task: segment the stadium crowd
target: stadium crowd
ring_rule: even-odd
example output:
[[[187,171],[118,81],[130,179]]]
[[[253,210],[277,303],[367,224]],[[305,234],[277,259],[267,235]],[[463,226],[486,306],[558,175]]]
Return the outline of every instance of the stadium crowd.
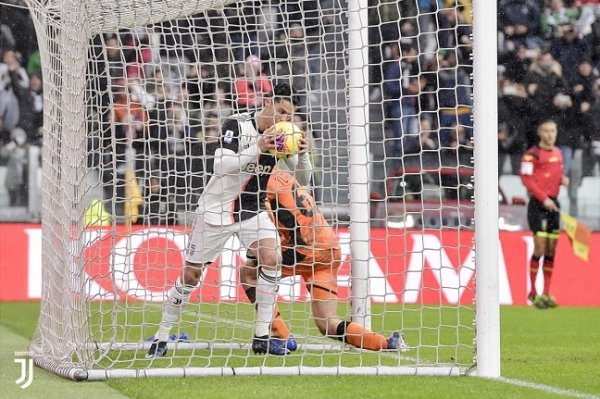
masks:
[[[226,7],[224,20],[217,11],[111,35],[96,36],[91,43],[90,67],[98,78],[91,81],[88,99],[89,166],[100,167],[105,184],[123,178],[125,170],[135,166],[149,203],[161,215],[172,213],[178,204],[192,204],[198,195],[185,188],[202,186],[203,171],[211,166],[199,160],[217,140],[221,120],[236,111],[255,108],[280,76],[290,76],[302,99],[298,122],[309,128],[308,104],[326,36],[336,34],[337,12],[323,13],[322,9],[341,10],[340,3],[333,0],[246,2]],[[535,142],[535,124],[550,117],[557,121],[559,130],[558,144],[564,153],[566,170],[579,168],[584,176],[591,174],[600,157],[600,6],[596,0],[498,0],[498,89],[499,119],[498,134],[500,173],[517,174],[521,154]],[[471,0],[440,0],[370,1],[369,17],[370,103],[382,105],[384,137],[392,143],[385,154],[387,158],[418,159],[421,165],[438,158],[438,152],[466,161],[472,156],[471,21]],[[10,193],[10,205],[26,204],[27,146],[41,144],[43,98],[40,55],[31,18],[26,9],[0,5],[0,166],[7,166],[6,190]],[[115,194],[112,188],[105,190],[105,200]],[[9,0],[16,5],[24,6],[22,0]]]

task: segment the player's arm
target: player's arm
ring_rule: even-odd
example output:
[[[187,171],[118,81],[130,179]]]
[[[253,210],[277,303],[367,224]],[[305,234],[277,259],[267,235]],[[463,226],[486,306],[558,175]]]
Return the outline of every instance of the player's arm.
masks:
[[[300,148],[298,154],[297,154],[284,161],[290,170],[294,175],[299,184],[305,186],[310,184],[310,182],[312,171],[312,166],[309,153],[309,148],[308,143],[304,135],[300,141]]]
[[[529,153],[525,153],[521,160],[520,174],[522,182],[528,191],[532,195],[539,201],[543,203],[548,197],[539,186],[536,181],[534,177],[534,172],[536,168],[538,161],[537,157]]]
[[[215,151],[214,168],[214,174],[220,176],[228,174],[238,173],[242,168],[251,162],[257,161],[260,154],[267,151],[270,147],[274,146],[272,136],[266,135],[260,138],[258,142],[239,152],[239,136],[240,134],[238,122],[232,119],[227,119],[223,125],[220,140],[220,147]]]

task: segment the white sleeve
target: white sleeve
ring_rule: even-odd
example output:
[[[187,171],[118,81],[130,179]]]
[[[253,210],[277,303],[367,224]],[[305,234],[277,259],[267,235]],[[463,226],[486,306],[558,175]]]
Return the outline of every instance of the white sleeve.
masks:
[[[301,155],[295,155],[291,158],[284,160],[289,169],[293,172],[294,176],[299,183],[304,186],[309,185],[311,177],[312,171],[312,165],[310,159],[309,153],[305,153]]]
[[[260,154],[258,144],[254,144],[240,153],[239,154],[229,149],[219,148],[215,151],[214,166],[213,174],[219,176],[230,174],[239,173],[242,168],[253,161],[257,161]]]

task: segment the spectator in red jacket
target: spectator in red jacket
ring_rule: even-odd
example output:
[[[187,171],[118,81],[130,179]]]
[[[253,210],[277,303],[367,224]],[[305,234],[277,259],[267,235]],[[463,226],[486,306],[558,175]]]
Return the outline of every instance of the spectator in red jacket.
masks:
[[[251,55],[246,60],[242,71],[240,71],[241,75],[235,82],[235,93],[237,106],[240,111],[249,111],[261,108],[263,100],[272,89],[272,85],[267,75],[262,72],[261,63],[258,57]]]

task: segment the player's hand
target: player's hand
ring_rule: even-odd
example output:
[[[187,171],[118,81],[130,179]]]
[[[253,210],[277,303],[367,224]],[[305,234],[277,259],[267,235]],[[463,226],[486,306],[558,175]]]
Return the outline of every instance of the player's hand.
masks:
[[[276,133],[273,126],[271,126],[264,131],[260,136],[258,140],[258,146],[261,152],[265,153],[272,149],[275,149],[275,141]]]
[[[547,210],[557,212],[559,211],[559,209],[555,202],[552,199],[548,198],[544,200],[543,205]]]
[[[570,179],[568,177],[564,176],[562,176],[561,181],[561,185],[566,186],[564,187],[568,187],[570,183]]]
[[[302,136],[299,142],[299,149],[298,154],[301,155],[308,153],[310,149],[308,140],[307,140],[304,132],[303,131]]]

